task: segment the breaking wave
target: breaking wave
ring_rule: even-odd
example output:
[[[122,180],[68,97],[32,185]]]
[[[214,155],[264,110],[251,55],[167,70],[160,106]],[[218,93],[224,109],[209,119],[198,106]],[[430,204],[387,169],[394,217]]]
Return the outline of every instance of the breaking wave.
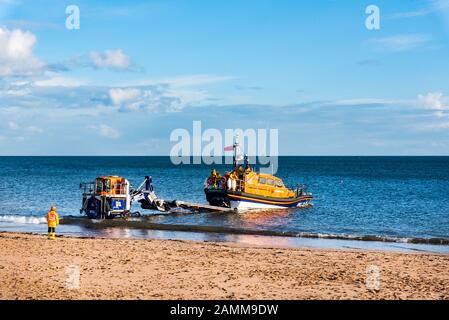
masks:
[[[0,215],[0,222],[7,222],[21,224],[46,224],[47,222],[45,218],[45,217],[30,216],[10,215]]]
[[[381,235],[358,235],[342,234],[320,233],[299,232],[268,230],[261,230],[237,228],[220,226],[189,225],[173,224],[164,224],[151,222],[145,217],[126,220],[121,219],[105,220],[90,220],[83,217],[66,216],[61,218],[62,224],[75,225],[81,225],[90,229],[97,229],[114,227],[121,228],[127,228],[149,230],[200,232],[212,233],[233,234],[271,236],[324,239],[343,240],[374,241],[396,243],[424,244],[443,245],[449,245],[449,238],[392,237]],[[0,222],[20,224],[47,224],[45,217],[39,216],[9,215],[0,215]]]
[[[394,243],[426,244],[439,245],[449,245],[449,238],[445,238],[395,237],[380,235],[361,235],[335,234],[300,232],[286,232],[271,230],[259,230],[217,226],[189,225],[163,224],[150,222],[145,218],[125,220],[121,219],[105,220],[99,220],[93,221],[84,218],[64,217],[63,224],[81,224],[91,229],[100,228],[117,227],[137,229],[172,231],[203,232],[213,233],[232,234],[272,236],[321,239],[344,240],[371,241]]]

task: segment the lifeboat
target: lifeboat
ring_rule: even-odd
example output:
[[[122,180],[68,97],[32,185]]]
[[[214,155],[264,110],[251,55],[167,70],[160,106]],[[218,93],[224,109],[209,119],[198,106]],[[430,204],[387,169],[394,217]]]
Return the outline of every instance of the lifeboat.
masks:
[[[229,179],[229,174],[225,175],[221,182],[213,185],[208,182],[204,189],[206,198],[210,205],[228,207],[239,210],[252,209],[269,209],[286,208],[305,207],[310,206],[310,202],[313,198],[311,194],[305,193],[303,188],[299,187],[294,190],[287,188],[284,184],[282,180],[272,175],[254,172],[253,171],[248,173],[244,173],[242,179],[238,179],[235,190],[227,187],[226,179]]]
[[[234,161],[233,170],[227,173],[222,177],[215,175],[215,170],[211,175],[204,183],[204,191],[209,205],[227,207],[238,210],[257,209],[274,209],[285,208],[306,207],[311,206],[312,194],[306,193],[304,187],[299,186],[294,189],[287,188],[281,179],[273,175],[265,173],[255,172],[248,165],[245,171],[237,169],[236,150],[238,143],[234,143]],[[247,163],[247,157],[245,157],[245,166]]]

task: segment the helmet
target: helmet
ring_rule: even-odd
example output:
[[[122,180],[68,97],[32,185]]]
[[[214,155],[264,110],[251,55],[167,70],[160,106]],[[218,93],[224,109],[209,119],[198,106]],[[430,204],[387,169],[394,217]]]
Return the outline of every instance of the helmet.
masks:
[[[51,211],[55,211],[56,209],[56,208],[53,204],[50,209]]]

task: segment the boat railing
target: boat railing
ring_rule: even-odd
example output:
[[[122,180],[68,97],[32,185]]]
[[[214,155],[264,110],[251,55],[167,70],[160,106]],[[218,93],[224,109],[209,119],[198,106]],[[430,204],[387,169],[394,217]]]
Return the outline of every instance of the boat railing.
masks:
[[[204,188],[213,189],[218,189],[218,190],[222,189],[226,189],[226,182],[224,176],[217,181],[213,182],[213,183],[207,179],[206,180],[204,183]]]
[[[217,181],[209,181],[209,178],[205,180],[204,185],[205,188],[219,190],[227,190],[229,189],[227,185],[229,178],[222,177]],[[244,186],[244,181],[240,179],[233,179],[236,180],[236,189],[237,191],[241,191]]]
[[[206,188],[220,190],[230,190],[234,189],[228,187],[227,178],[223,177],[219,180],[214,183],[210,183],[207,178],[204,184]],[[242,192],[246,190],[247,184],[245,179],[233,179],[236,181],[235,186],[235,191]],[[250,188],[255,191],[260,191],[262,194],[268,191],[267,187],[272,187],[276,185],[269,185],[261,186],[257,184],[250,184]],[[290,190],[293,190],[297,196],[305,194],[305,185],[298,185],[294,187],[289,187],[285,186]]]
[[[101,193],[103,195],[127,195],[127,184],[126,182],[118,183],[112,185],[105,190],[105,189],[101,190],[101,191],[96,189],[96,186],[97,187],[95,182],[89,182],[85,183],[80,183],[80,189],[82,190],[82,194],[85,195],[93,195]]]
[[[311,194],[307,193],[307,186],[303,184],[298,184],[294,187],[289,188],[292,190],[295,190],[295,193],[297,197],[302,196],[309,195]]]
[[[307,195],[306,189],[306,185],[297,185],[293,187],[287,186],[282,186],[289,190],[294,191],[296,196],[300,196]],[[256,184],[252,184],[251,183],[250,188],[255,191],[259,191],[262,193],[264,193],[271,190],[266,188],[267,186],[270,187],[274,187],[277,185],[265,185],[265,187],[261,187],[260,185]],[[237,179],[236,184],[236,190],[239,191],[245,191],[246,187],[245,180],[239,179]]]
[[[232,185],[230,189],[227,182],[229,178],[227,179],[223,177],[218,181],[214,183],[209,183],[207,179],[205,182],[205,187],[210,189],[227,190],[233,190]],[[246,188],[247,183],[246,183],[245,179],[232,179],[235,180],[235,191],[244,192]],[[264,192],[268,191],[266,187],[260,187],[259,185],[255,184],[251,184],[251,189],[254,190]]]

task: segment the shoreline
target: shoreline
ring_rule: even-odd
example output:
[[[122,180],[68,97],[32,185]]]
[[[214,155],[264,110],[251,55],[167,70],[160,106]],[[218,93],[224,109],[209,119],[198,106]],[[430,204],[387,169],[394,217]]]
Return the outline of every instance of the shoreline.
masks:
[[[434,251],[423,249],[430,246],[433,247],[446,247],[446,245],[431,245],[423,244],[424,248],[418,247],[422,244],[394,242],[371,241],[344,239],[312,238],[274,236],[255,234],[222,234],[226,236],[235,236],[239,238],[224,240],[221,238],[210,238],[192,237],[191,234],[199,235],[208,234],[207,232],[191,231],[183,231],[159,230],[154,230],[159,233],[158,237],[149,236],[145,237],[134,236],[129,234],[125,237],[121,234],[116,234],[107,236],[94,234],[90,235],[82,234],[69,234],[62,232],[56,234],[56,238],[77,239],[108,240],[165,241],[177,241],[191,243],[212,243],[217,245],[267,249],[308,250],[324,250],[335,251],[393,253],[416,254],[423,254],[449,256],[449,247],[447,251]],[[46,232],[42,231],[7,231],[0,228],[0,235],[5,234],[27,235],[31,236],[46,237]],[[281,240],[298,240],[299,244],[297,243],[293,244]],[[168,236],[161,236],[164,232],[168,232]],[[379,246],[369,246],[369,244],[379,244]],[[352,245],[353,243],[365,245],[356,246]],[[176,234],[186,234],[186,236],[180,236]],[[386,247],[388,244],[397,246]],[[343,243],[339,246],[335,243]]]
[[[55,240],[47,240],[45,235],[4,232],[0,232],[0,299],[235,299],[449,299],[449,256],[445,254],[416,252],[410,253],[352,249],[298,248],[273,248],[230,243],[148,239],[121,239],[60,236]],[[78,268],[80,275],[80,288],[69,289],[67,285],[67,268]]]
[[[448,239],[438,238],[403,238],[377,235],[355,235],[300,232],[286,232],[258,229],[250,229],[203,225],[154,223],[144,218],[140,218],[125,220],[90,220],[72,216],[65,216],[60,219],[62,224],[58,227],[58,234],[67,236],[105,238],[143,239],[188,240],[207,242],[232,243],[245,243],[255,246],[262,246],[286,248],[310,248],[343,249],[378,250],[394,252],[421,252],[449,254]],[[0,232],[10,232],[42,234],[46,228],[43,224],[43,217],[37,216],[8,216],[8,219],[0,220]]]

